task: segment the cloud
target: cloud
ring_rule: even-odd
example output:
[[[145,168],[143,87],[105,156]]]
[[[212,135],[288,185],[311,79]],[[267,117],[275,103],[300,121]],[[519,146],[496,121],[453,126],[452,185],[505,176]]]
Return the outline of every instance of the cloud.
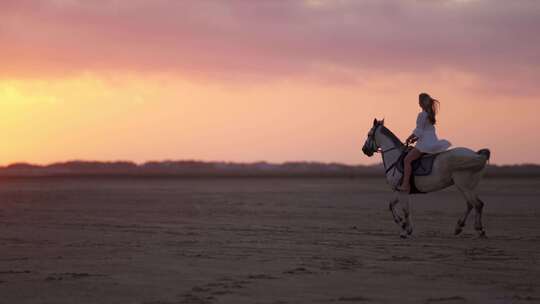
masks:
[[[540,4],[536,1],[477,0],[473,1],[442,0],[438,1],[389,0],[341,1],[298,1],[294,0],[272,1],[198,1],[138,0],[128,1],[106,0],[94,1],[54,0],[18,1],[9,0],[0,2],[0,44],[3,54],[0,58],[4,76],[23,74],[37,76],[41,73],[62,74],[84,71],[104,71],[163,72],[223,79],[251,79],[310,77],[321,80],[355,81],[381,73],[420,75],[442,69],[475,75],[485,87],[513,92],[517,90],[536,90],[534,79],[540,78],[540,39],[536,30],[540,27]]]

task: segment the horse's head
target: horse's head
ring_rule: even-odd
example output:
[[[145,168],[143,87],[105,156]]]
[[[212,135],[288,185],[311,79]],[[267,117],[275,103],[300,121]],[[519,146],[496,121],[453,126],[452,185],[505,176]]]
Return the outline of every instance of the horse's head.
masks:
[[[379,148],[379,147],[375,139],[375,135],[380,126],[384,126],[384,120],[379,121],[376,119],[374,119],[372,128],[370,130],[367,136],[367,138],[362,149],[365,155],[369,157],[373,156],[375,152],[377,152]]]

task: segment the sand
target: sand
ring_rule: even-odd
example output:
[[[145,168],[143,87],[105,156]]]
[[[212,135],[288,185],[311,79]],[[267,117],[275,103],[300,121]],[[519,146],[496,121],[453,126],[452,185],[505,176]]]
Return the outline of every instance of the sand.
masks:
[[[56,179],[2,180],[0,184],[0,303],[331,303],[540,303],[540,180],[487,179],[479,191],[486,204],[484,218],[488,239],[476,239],[471,217],[462,236],[453,236],[454,225],[466,206],[458,192],[452,190],[414,197],[412,204],[414,235],[412,239],[402,240],[387,208],[390,193],[382,179],[90,179]]]

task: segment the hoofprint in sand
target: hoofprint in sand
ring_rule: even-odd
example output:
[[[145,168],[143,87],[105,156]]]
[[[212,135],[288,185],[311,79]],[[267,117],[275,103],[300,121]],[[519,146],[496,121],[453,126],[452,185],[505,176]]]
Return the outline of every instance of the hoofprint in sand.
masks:
[[[3,181],[0,185],[0,303],[466,303],[532,303],[540,301],[540,264],[538,247],[540,243],[539,198],[540,180],[485,180],[478,190],[489,203],[484,223],[490,232],[489,239],[476,239],[472,227],[455,238],[452,227],[462,210],[459,193],[453,189],[417,197],[411,207],[414,211],[416,230],[414,239],[399,240],[387,209],[388,190],[383,178],[375,179],[198,179],[80,179],[76,180],[42,179]]]

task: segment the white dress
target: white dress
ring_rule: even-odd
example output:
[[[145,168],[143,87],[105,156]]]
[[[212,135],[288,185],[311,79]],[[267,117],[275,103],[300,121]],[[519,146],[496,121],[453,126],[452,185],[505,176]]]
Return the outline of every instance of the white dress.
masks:
[[[428,117],[429,115],[427,112],[423,111],[418,114],[417,121],[417,125],[413,132],[418,138],[415,148],[424,153],[434,154],[442,152],[448,149],[452,144],[448,141],[443,139],[441,140],[437,137],[434,125],[430,122]]]

